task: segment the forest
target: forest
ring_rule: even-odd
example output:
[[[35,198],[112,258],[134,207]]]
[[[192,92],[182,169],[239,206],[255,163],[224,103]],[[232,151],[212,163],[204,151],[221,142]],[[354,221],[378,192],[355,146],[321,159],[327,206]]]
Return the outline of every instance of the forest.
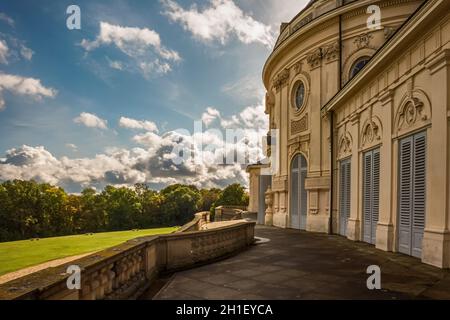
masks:
[[[108,186],[101,192],[88,188],[83,190],[81,194],[68,194],[62,188],[43,183],[16,180],[0,183],[0,242],[90,233],[156,228],[161,227],[180,226],[192,220],[196,212],[209,211],[213,213],[216,207],[222,205],[237,205],[244,206],[248,205],[248,195],[243,187],[238,184],[231,185],[223,190],[219,189],[199,189],[194,186],[176,184],[159,191],[153,190],[144,184],[137,184],[132,188]]]

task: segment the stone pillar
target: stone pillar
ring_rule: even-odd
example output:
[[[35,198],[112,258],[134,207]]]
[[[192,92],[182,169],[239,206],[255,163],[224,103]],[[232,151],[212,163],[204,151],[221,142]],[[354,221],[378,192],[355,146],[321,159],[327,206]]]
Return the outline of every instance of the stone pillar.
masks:
[[[430,95],[432,110],[432,125],[428,135],[427,192],[427,199],[426,222],[422,252],[422,262],[442,268],[450,268],[450,253],[449,208],[450,182],[449,178],[450,158],[450,152],[449,139],[450,131],[449,127],[450,105],[449,89],[450,85],[450,49],[445,49],[435,58],[427,64],[431,77],[431,83],[433,83],[433,91]]]
[[[393,167],[392,125],[394,108],[393,101],[393,93],[390,89],[380,97],[380,99],[382,106],[381,120],[383,124],[382,141],[382,145],[380,149],[380,168],[382,168],[382,173],[380,176],[380,181],[379,220],[376,235],[376,247],[381,250],[388,251],[394,251],[394,245],[395,239],[393,214],[398,211],[392,207],[394,201],[396,207],[396,201],[393,200],[395,194],[397,194],[394,184],[397,176],[394,172]]]
[[[360,169],[361,164],[359,150],[359,126],[360,128],[359,119],[359,114],[353,114],[351,121],[351,126],[350,133],[353,139],[352,144],[351,171],[351,192],[350,217],[348,221],[347,230],[347,235],[348,239],[355,241],[361,241],[361,221],[360,214],[361,210],[360,205],[361,204],[360,197]]]

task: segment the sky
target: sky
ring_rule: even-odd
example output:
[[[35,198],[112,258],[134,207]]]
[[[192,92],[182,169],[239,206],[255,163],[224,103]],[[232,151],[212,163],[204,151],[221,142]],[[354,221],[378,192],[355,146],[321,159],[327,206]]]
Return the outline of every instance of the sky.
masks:
[[[172,0],[96,0],[76,1],[17,0],[0,2],[0,181],[15,179],[34,180],[61,186],[69,192],[77,193],[88,187],[100,190],[106,185],[131,186],[137,183],[146,183],[157,190],[173,183],[193,184],[201,188],[224,187],[232,183],[249,184],[243,163],[219,164],[229,152],[246,153],[249,163],[263,157],[261,141],[268,128],[268,120],[263,107],[265,93],[261,78],[262,68],[274,45],[281,22],[290,21],[306,4],[308,0],[214,0],[194,1]],[[66,11],[71,4],[80,7],[81,29],[69,29],[66,22],[70,15]],[[232,141],[226,141],[226,130],[246,130],[246,136]],[[191,151],[191,158],[175,161],[182,153],[173,153],[187,148]]]

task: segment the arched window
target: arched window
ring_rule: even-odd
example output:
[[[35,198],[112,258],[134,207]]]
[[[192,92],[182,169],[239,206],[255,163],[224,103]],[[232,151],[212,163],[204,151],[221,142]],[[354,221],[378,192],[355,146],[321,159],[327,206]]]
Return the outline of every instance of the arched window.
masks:
[[[305,94],[306,90],[304,83],[300,81],[297,86],[295,92],[295,107],[297,111],[301,109],[303,106],[305,102]]]
[[[350,72],[350,79],[351,79],[358,74],[358,72],[362,70],[367,63],[369,62],[370,58],[371,57],[363,57],[359,59],[353,64],[353,65]]]

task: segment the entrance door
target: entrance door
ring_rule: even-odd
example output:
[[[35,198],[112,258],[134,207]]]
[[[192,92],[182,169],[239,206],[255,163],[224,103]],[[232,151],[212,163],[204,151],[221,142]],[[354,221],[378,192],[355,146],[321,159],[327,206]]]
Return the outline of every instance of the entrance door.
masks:
[[[349,159],[340,162],[340,199],[339,197],[340,203],[340,224],[339,233],[343,236],[347,236],[347,228],[348,220],[350,216],[350,204],[351,200],[350,196],[351,190],[351,160]]]
[[[422,254],[422,243],[425,225],[426,184],[426,133],[423,132],[404,139],[400,141],[399,148],[399,225],[399,252],[416,257],[421,258]]]
[[[376,244],[376,232],[379,219],[379,202],[380,180],[380,151],[377,149],[364,154],[364,188],[363,192],[364,198],[364,203],[363,207],[364,213],[364,241],[371,244]]]
[[[306,230],[307,216],[307,192],[305,188],[305,183],[307,176],[307,162],[303,155],[299,155],[294,158],[292,165],[291,172],[290,209],[291,213],[291,228],[303,230]]]
[[[258,224],[264,225],[265,223],[265,212],[266,208],[265,199],[265,194],[271,184],[271,182],[272,176],[263,175],[259,177],[259,194],[258,215]]]

